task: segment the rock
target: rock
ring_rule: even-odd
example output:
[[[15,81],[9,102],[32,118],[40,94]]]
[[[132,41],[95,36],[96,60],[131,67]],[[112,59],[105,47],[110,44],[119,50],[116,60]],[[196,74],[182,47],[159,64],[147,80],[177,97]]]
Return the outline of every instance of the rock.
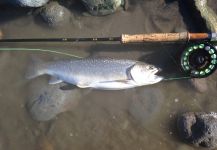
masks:
[[[202,32],[208,32],[207,30],[214,32],[217,32],[217,26],[216,28],[217,18],[216,14],[208,5],[207,0],[188,0],[187,3],[188,7],[189,5],[191,10],[191,15],[195,16],[194,17],[194,22],[196,22],[197,28],[199,25],[201,29],[205,31],[200,31]]]
[[[78,101],[82,96],[86,95],[89,91],[76,88],[72,90],[61,90],[62,84],[50,85],[49,85],[47,80],[44,78],[37,78],[32,81],[29,86],[29,94],[27,104],[27,108],[32,118],[38,121],[46,121],[52,119],[58,114],[66,111],[72,109],[78,105]]]
[[[46,4],[49,0],[11,0],[16,2],[14,3],[16,3],[23,7],[40,7]]]
[[[51,26],[58,26],[63,24],[68,21],[69,21],[70,17],[71,14],[70,14],[69,10],[62,6],[57,2],[52,2],[48,3],[42,10],[41,13],[40,13],[44,21],[50,25]]]
[[[185,113],[180,116],[177,121],[177,126],[179,133],[180,137],[186,141],[187,142],[191,143],[196,146],[200,146],[209,148],[213,148],[217,147],[217,113],[211,112],[212,113],[197,112],[199,113],[187,112],[189,113]]]
[[[132,117],[143,125],[144,125],[152,119],[154,119],[154,117],[161,109],[162,104],[164,100],[164,96],[160,90],[158,89],[152,88],[148,88],[150,89],[142,89],[135,93],[128,93],[133,96],[131,100],[131,102],[129,106],[129,115],[130,113]]]
[[[201,15],[201,16],[205,21],[207,25],[207,27],[210,31],[215,32],[217,32],[217,25],[216,27],[217,21],[217,17],[215,12],[209,7],[208,8],[207,0],[194,0],[196,8],[197,8]]]
[[[122,5],[124,5],[124,1],[122,0],[81,0],[86,7],[90,14],[98,16],[103,15],[108,15],[113,13]]]
[[[190,81],[192,85],[197,91],[202,93],[207,91],[208,89],[207,80],[204,78],[200,78],[202,79],[191,79]]]

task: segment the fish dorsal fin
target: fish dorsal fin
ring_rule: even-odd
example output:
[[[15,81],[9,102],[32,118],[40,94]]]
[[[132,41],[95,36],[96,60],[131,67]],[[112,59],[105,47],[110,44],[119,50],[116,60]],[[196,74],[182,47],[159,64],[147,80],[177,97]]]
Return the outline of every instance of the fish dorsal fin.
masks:
[[[49,79],[49,84],[57,84],[63,82],[63,81],[58,78],[59,77],[51,76],[50,81]]]

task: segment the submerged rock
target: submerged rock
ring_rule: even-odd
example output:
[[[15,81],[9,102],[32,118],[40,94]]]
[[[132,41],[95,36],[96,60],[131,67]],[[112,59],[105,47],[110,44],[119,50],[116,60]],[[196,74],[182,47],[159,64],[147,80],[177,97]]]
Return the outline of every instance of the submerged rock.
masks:
[[[189,112],[182,115],[178,118],[177,125],[180,136],[187,142],[191,143],[196,146],[200,146],[204,147],[213,148],[217,147],[217,113],[212,112],[210,113],[206,113],[202,112],[198,113]]]
[[[27,104],[27,108],[32,118],[38,121],[46,121],[52,119],[58,114],[65,111],[72,109],[74,107],[76,107],[80,98],[88,93],[88,91],[86,90],[82,90],[77,88],[70,90],[61,90],[61,86],[64,86],[60,84],[53,85],[49,85],[47,80],[44,78],[38,78],[33,80],[30,84],[29,89],[29,95]]]
[[[42,15],[43,20],[51,26],[58,26],[68,21],[70,17],[70,13],[69,10],[62,6],[57,2],[51,2],[49,3],[43,8],[41,12],[41,17]]]
[[[204,78],[200,78],[202,79],[191,79],[190,81],[192,85],[197,91],[202,93],[207,91],[208,89],[208,84],[206,79]]]
[[[95,15],[106,15],[114,13],[121,5],[124,5],[124,0],[82,0],[83,3],[86,7],[90,14]]]
[[[25,7],[40,7],[46,4],[49,0],[13,0],[11,0],[16,2],[14,3],[18,3],[20,6]]]
[[[155,117],[156,115],[161,109],[162,104],[164,100],[164,96],[160,90],[154,88],[146,89],[142,88],[144,89],[142,89],[135,93],[130,93],[130,95],[134,95],[133,96],[131,100],[131,103],[129,107],[129,112],[132,116],[132,117],[143,125],[145,124]]]

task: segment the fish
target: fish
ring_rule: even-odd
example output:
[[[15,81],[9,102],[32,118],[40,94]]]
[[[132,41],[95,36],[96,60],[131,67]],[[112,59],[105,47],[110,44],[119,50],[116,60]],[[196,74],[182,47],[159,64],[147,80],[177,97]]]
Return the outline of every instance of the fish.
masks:
[[[51,79],[49,80],[49,84],[57,84],[63,82],[74,85],[80,88],[89,88],[107,90],[116,90],[127,89],[136,87],[141,86],[153,84],[157,83],[165,79],[161,76],[156,75],[161,69],[156,67],[153,65],[145,63],[140,61],[123,59],[103,58],[92,58],[70,59],[53,61],[49,62],[45,62],[38,58],[33,58],[32,61],[27,70],[26,77],[28,79],[32,79],[39,76],[46,74],[51,76]]]

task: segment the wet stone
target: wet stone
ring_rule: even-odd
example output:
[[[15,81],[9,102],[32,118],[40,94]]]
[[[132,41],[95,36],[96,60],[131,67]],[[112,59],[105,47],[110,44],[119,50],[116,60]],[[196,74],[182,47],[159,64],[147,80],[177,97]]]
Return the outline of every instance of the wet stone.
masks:
[[[160,111],[164,100],[164,96],[162,92],[158,89],[154,88],[143,88],[139,89],[136,90],[139,90],[135,93],[130,93],[128,94],[133,95],[131,98],[131,102],[129,106],[129,115],[130,113],[132,117],[142,125],[144,125],[154,119]]]
[[[192,144],[196,146],[198,146],[210,148],[216,148],[217,146],[217,113],[211,112],[210,113],[200,112],[196,113],[192,112],[187,112],[189,113],[185,113],[180,116],[177,121],[177,126],[179,133],[180,137],[183,139],[187,142]]]
[[[44,78],[37,78],[32,81],[29,86],[29,94],[27,103],[27,107],[28,111],[33,119],[39,121],[45,121],[50,120],[56,117],[59,113],[71,110],[77,106],[80,98],[88,93],[88,91],[86,90],[82,90],[78,88],[73,89],[69,90],[63,90],[60,88],[64,85],[61,84],[51,85],[48,84],[48,80]]]
[[[217,28],[216,26],[217,20],[217,16],[215,12],[208,6],[208,1],[206,0],[194,0],[195,5],[198,11],[200,12],[201,16],[205,21],[208,29],[213,32],[217,32]]]
[[[124,6],[125,6],[124,1],[125,0],[81,0],[86,7],[90,14],[98,16],[103,15],[108,15],[114,13],[119,7],[123,5]]]
[[[199,79],[192,79],[190,80],[191,84],[197,91],[202,93],[207,91],[208,90],[207,79],[206,78],[203,78]]]
[[[62,25],[68,21],[69,21],[70,17],[71,14],[70,14],[69,10],[62,6],[57,2],[51,2],[49,3],[45,6],[44,7],[41,12],[40,14],[43,19],[47,24],[48,22],[48,25],[53,26],[58,26]]]
[[[11,1],[16,3],[23,7],[40,7],[46,4],[49,0],[11,0]]]

